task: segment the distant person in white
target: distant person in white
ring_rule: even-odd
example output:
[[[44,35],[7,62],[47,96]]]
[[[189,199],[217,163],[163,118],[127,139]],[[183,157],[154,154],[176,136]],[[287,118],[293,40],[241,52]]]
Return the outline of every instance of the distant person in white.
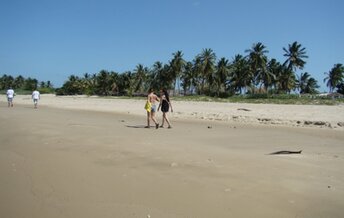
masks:
[[[11,88],[9,88],[6,93],[7,97],[8,105],[8,107],[13,107],[13,102],[14,94],[15,94],[13,89]]]
[[[36,110],[38,103],[39,98],[40,100],[40,95],[39,91],[35,90],[34,92],[33,90],[32,97],[34,103],[34,107]]]

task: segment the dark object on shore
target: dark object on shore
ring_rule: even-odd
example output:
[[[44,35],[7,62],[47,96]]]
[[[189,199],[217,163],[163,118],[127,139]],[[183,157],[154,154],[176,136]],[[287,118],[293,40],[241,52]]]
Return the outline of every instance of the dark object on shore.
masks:
[[[252,111],[250,109],[242,108],[238,108],[237,110],[250,111]]]
[[[270,155],[274,155],[287,154],[301,154],[302,150],[297,151],[293,151],[281,150],[283,151],[279,151],[268,154]]]

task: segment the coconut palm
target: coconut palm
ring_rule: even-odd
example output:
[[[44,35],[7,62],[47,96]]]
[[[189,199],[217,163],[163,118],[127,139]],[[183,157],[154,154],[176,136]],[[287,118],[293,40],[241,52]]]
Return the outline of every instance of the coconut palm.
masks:
[[[104,95],[106,96],[110,95],[111,91],[111,87],[112,83],[111,81],[110,74],[109,72],[105,70],[101,70],[97,76],[96,79],[96,94],[100,95]]]
[[[258,85],[259,83],[263,84],[264,80],[268,83],[270,83],[266,80],[270,80],[271,75],[267,69],[266,71],[267,65],[267,61],[268,63],[267,56],[264,54],[268,53],[268,50],[266,50],[266,46],[264,45],[260,42],[253,44],[252,48],[245,51],[249,53],[248,58],[249,61],[251,74],[253,75],[253,83],[254,85]]]
[[[214,76],[216,87],[216,93],[218,97],[220,95],[220,91],[224,91],[226,88],[226,82],[230,72],[230,68],[229,61],[225,58],[224,57],[220,59],[217,65],[217,67]]]
[[[170,63],[172,76],[174,80],[174,88],[175,90],[177,84],[178,88],[178,93],[180,92],[180,88],[179,85],[180,81],[180,77],[184,68],[186,64],[186,62],[183,58],[183,54],[182,51],[178,51],[174,53],[173,54],[173,58]]]
[[[344,81],[344,67],[343,65],[338,63],[339,64],[335,64],[333,68],[327,73],[324,73],[328,76],[324,79],[324,82],[328,81],[327,82],[326,84],[328,88],[329,86],[330,93],[332,93],[335,87]]]
[[[80,78],[79,77],[72,74],[68,79],[58,91],[58,94],[69,95],[82,94],[82,83]]]
[[[138,64],[135,69],[134,71],[135,77],[135,84],[136,82],[134,89],[135,92],[140,91],[138,92],[143,92],[144,84],[146,81],[148,72],[148,68],[144,67],[142,64]]]
[[[281,72],[282,67],[281,63],[276,60],[274,58],[270,60],[267,65],[267,70],[271,73],[272,77],[271,85],[270,86],[274,88],[276,90],[278,90],[278,87],[280,87],[279,82],[279,78],[282,73]]]
[[[307,94],[312,94],[317,92],[316,89],[320,87],[317,85],[317,81],[313,78],[311,76],[308,72],[304,72],[306,73],[301,73],[300,77],[298,78],[296,82],[296,86],[300,89],[300,94],[304,94],[309,93]]]
[[[30,77],[28,77],[25,81],[24,88],[25,90],[29,90],[31,91],[35,89],[37,89],[38,85],[38,80]]]
[[[2,90],[6,89],[10,87],[14,87],[15,83],[14,85],[14,78],[10,75],[8,75],[4,74],[0,79],[0,89]]]
[[[341,83],[336,86],[337,90],[337,92],[344,95],[344,83]]]
[[[232,70],[230,74],[230,81],[231,87],[234,91],[235,92],[239,92],[241,95],[243,89],[246,89],[251,86],[253,76],[250,72],[250,68],[248,60],[244,57],[242,55],[238,54],[234,58],[232,62]]]
[[[17,76],[14,80],[14,87],[12,88],[22,88],[24,86],[25,82],[25,78],[22,76],[21,75]]]
[[[170,66],[166,64],[164,65],[162,62],[158,61],[156,62],[155,62],[149,74],[147,83],[148,85],[146,88],[147,91],[149,88],[153,88],[154,90],[158,90],[162,88],[169,89],[173,88],[172,87],[172,84],[174,80],[171,75],[170,70]]]
[[[202,53],[199,55],[198,55],[200,63],[201,71],[201,90],[202,94],[204,93],[205,89],[205,85],[207,82],[210,87],[213,82],[213,74],[215,70],[215,67],[216,55],[213,51],[212,49],[203,49]]]
[[[126,94],[130,96],[132,96],[132,95],[134,91],[134,83],[136,82],[135,79],[135,73],[134,75],[131,71],[127,71],[123,73],[118,75],[117,84],[119,94]]]
[[[284,48],[283,49],[285,53],[284,56],[288,58],[287,59],[284,63],[283,65],[287,67],[289,71],[294,71],[294,73],[297,69],[301,69],[301,71],[306,63],[306,62],[304,59],[309,57],[306,54],[306,48],[302,47],[303,46],[296,41],[291,44],[288,45],[288,49]]]
[[[278,77],[279,91],[281,91],[285,93],[290,93],[291,91],[291,90],[295,89],[296,85],[296,80],[295,73],[291,70],[288,68],[284,66],[282,66],[281,69],[280,74]]]
[[[320,87],[318,84],[317,80],[312,77],[308,79],[308,81],[305,88],[305,93],[314,94],[318,93],[317,89]]]

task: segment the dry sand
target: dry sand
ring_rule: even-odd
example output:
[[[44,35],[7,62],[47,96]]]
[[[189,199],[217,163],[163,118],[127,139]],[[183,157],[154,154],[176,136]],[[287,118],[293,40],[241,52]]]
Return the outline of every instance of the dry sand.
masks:
[[[329,106],[325,105],[287,105],[265,104],[219,103],[211,102],[196,102],[174,101],[173,104],[175,111],[170,115],[174,119],[196,119],[237,122],[239,123],[262,124],[282,126],[289,126],[325,128],[344,130],[344,105]],[[146,100],[140,100],[113,98],[105,98],[81,96],[67,96],[43,95],[39,105],[67,109],[87,110],[122,113],[136,115],[145,115],[143,109]],[[20,95],[15,97],[15,103],[28,105],[32,105],[31,96]]]
[[[35,110],[28,96],[16,96],[14,108],[8,108],[5,101],[0,101],[0,217],[12,218],[117,217],[207,217],[310,217],[344,217],[344,136],[342,127],[333,125],[343,121],[343,106],[294,106],[174,102],[175,112],[171,117],[174,125],[174,129],[144,129],[145,121],[143,106],[144,101],[77,97],[64,97],[42,96],[39,109]],[[303,127],[292,127],[289,120],[329,122],[332,128],[326,125]],[[279,150],[303,150],[301,154],[285,155],[266,155]],[[284,121],[278,124],[261,125],[256,123],[257,118],[263,118]],[[286,111],[269,116],[269,111],[274,111],[278,106]],[[221,116],[212,120],[211,113],[217,114],[216,107],[220,110]],[[249,117],[235,120],[231,116],[236,116],[242,113]],[[305,116],[301,115],[296,109],[305,110]],[[287,119],[285,114],[294,114],[292,118]],[[251,111],[236,110],[242,107]],[[326,115],[318,111],[327,111]],[[259,112],[266,116],[259,117]],[[230,116],[226,122],[225,115]],[[307,110],[314,115],[309,116]]]

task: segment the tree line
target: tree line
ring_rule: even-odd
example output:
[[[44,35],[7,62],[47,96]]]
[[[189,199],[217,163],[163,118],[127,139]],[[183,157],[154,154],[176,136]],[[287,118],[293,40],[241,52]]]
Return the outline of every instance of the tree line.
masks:
[[[102,70],[98,73],[86,73],[82,76],[70,75],[61,88],[56,89],[56,94],[63,95],[70,95],[79,94],[109,96],[110,95],[143,95],[150,88],[157,90],[164,88],[186,95],[193,94],[223,97],[239,94],[287,94],[293,91],[303,94],[317,94],[319,86],[317,80],[313,78],[310,72],[301,72],[305,66],[307,58],[306,49],[296,41],[283,48],[285,60],[282,64],[274,58],[270,59],[267,55],[268,51],[266,46],[260,42],[253,44],[251,48],[246,50],[244,55],[240,54],[235,55],[232,60],[222,57],[218,59],[214,51],[208,48],[203,50],[191,61],[186,61],[183,57],[182,51],[178,51],[172,54],[172,58],[168,63],[164,63],[157,61],[150,67],[143,66],[142,64],[138,64],[133,71],[119,72]],[[337,92],[343,92],[344,82],[344,67],[341,63],[336,63],[325,75],[324,81],[331,93],[337,88]]]
[[[37,79],[33,78],[30,77],[26,78],[21,75],[14,77],[10,75],[5,74],[0,77],[0,90],[5,90],[9,88],[17,89],[25,91],[32,91],[38,89],[42,91],[44,93],[49,93],[54,92],[54,89],[53,84],[49,81],[43,81],[39,82]]]

